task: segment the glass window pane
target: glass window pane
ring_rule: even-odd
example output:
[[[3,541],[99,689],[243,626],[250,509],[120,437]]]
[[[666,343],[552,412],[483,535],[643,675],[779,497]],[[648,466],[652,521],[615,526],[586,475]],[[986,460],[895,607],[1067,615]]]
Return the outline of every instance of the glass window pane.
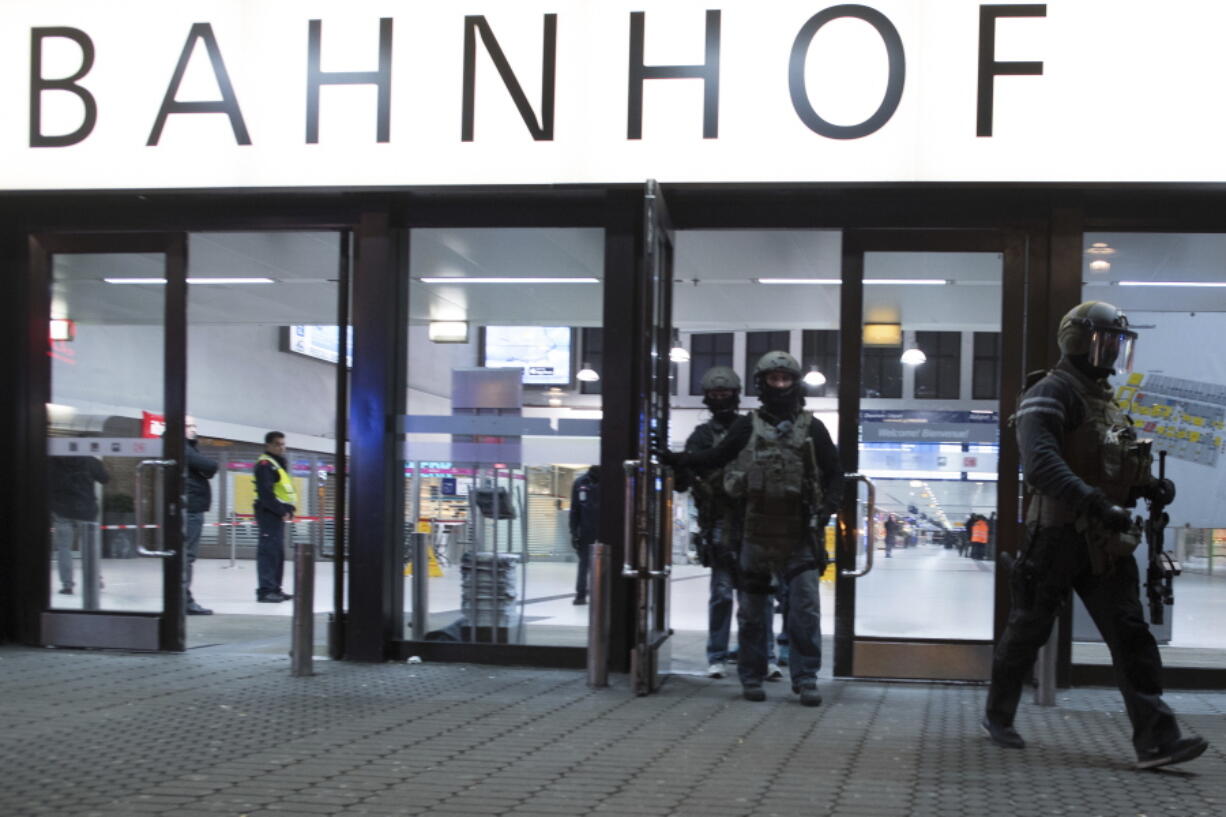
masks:
[[[137,545],[157,549],[161,540],[153,470],[137,471],[140,461],[162,456],[165,256],[161,254],[59,254],[52,257],[52,310],[51,375],[51,401],[48,407],[49,495],[52,559],[48,570],[54,608],[118,611],[161,611],[163,607],[163,561],[159,558],[138,558]],[[137,529],[136,479],[142,478],[141,522],[146,526]],[[149,283],[106,283],[107,278],[145,280]]]
[[[406,626],[415,620],[409,532],[427,533],[428,605],[418,611],[422,632],[406,631],[409,638],[441,637],[470,642],[586,646],[588,607],[575,603],[579,593],[586,602],[587,565],[578,563],[594,540],[599,509],[599,482],[586,477],[600,458],[601,380],[579,380],[584,363],[599,377],[603,372],[603,231],[598,229],[413,229],[411,233],[408,344],[408,430],[405,436]],[[468,339],[443,344],[429,339],[431,322],[462,321],[468,325]]]
[[[1144,585],[1149,552],[1144,541],[1135,553],[1141,577],[1141,602],[1166,666],[1221,667],[1226,659],[1226,635],[1220,625],[1225,598],[1220,587],[1226,570],[1226,473],[1221,456],[1226,420],[1226,364],[1217,352],[1226,334],[1226,289],[1222,288],[1221,260],[1226,253],[1226,235],[1178,233],[1086,233],[1084,241],[1082,300],[1104,300],[1122,309],[1138,335],[1132,372],[1111,377],[1118,401],[1130,415],[1141,439],[1153,440],[1156,473],[1158,452],[1166,452],[1165,475],[1176,483],[1177,498],[1166,510],[1169,517],[1161,545],[1181,565],[1182,573],[1172,579],[1174,605],[1163,605],[1163,624],[1155,625]],[[1110,663],[1106,648],[1079,599],[1074,605],[1074,662],[1079,663]],[[1134,510],[1143,517],[1149,513],[1144,500]]]
[[[876,542],[875,565],[868,575],[857,580],[855,628],[856,635],[909,638],[990,639],[993,633],[997,489],[998,417],[996,408],[961,398],[961,339],[967,332],[998,333],[1000,325],[1001,257],[991,253],[881,253],[866,253],[864,322],[896,326],[896,344],[864,347],[864,399],[862,403],[860,467],[877,485],[877,509],[872,523]],[[925,352],[923,363],[902,364],[902,351],[913,346]],[[914,378],[913,396],[904,397],[903,380]],[[901,283],[874,284],[872,279],[892,279]]]
[[[242,233],[192,233],[189,238],[187,433],[197,437],[187,477],[187,549],[197,552],[188,587],[189,599],[218,613],[256,614],[281,633],[292,610],[292,603],[259,603],[278,590],[293,596],[295,543],[316,543],[314,610],[321,612],[333,609],[333,551],[336,526],[336,393],[340,362],[337,305],[341,240],[338,232],[246,232]],[[271,501],[285,501],[270,484],[261,492],[255,486],[255,464],[265,455],[280,457],[293,490],[293,518],[281,519]],[[273,430],[284,434],[285,453],[268,452],[264,437]],[[189,643],[207,620],[189,619]],[[326,628],[315,627],[317,649],[326,642]],[[248,279],[247,283],[216,283],[219,278]],[[209,463],[216,465],[216,472],[208,477]]]

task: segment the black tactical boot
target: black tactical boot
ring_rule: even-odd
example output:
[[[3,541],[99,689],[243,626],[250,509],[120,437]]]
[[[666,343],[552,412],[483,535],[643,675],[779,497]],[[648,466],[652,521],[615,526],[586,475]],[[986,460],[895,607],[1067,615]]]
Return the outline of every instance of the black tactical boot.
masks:
[[[800,695],[800,704],[809,707],[816,707],[821,705],[823,699],[818,689],[816,682],[810,682],[793,685],[793,691]]]
[[[1178,739],[1164,746],[1158,747],[1148,751],[1139,753],[1136,769],[1140,770],[1160,767],[1193,760],[1205,752],[1209,744],[1202,738],[1194,736]]]
[[[1025,742],[1014,727],[1001,725],[993,722],[986,714],[981,721],[981,726],[985,733],[993,742],[1002,747],[1007,748],[1021,749],[1025,748]]]
[[[742,695],[745,700],[755,702],[761,702],[766,700],[766,695],[761,683],[745,683],[742,688]]]

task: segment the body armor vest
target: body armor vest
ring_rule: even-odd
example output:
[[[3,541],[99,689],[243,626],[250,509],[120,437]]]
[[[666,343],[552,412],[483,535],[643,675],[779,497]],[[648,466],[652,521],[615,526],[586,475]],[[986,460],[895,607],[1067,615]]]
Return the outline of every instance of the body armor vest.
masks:
[[[1081,424],[1065,434],[1062,455],[1072,472],[1092,487],[1100,489],[1115,505],[1126,506],[1132,501],[1136,488],[1151,482],[1152,457],[1148,444],[1139,443],[1133,423],[1116,402],[1110,388],[1101,388],[1057,367],[1049,373],[1074,388],[1085,409]],[[1035,521],[1044,526],[1069,524],[1075,522],[1077,514],[1068,504],[1036,492],[1027,515],[1027,522]]]
[[[755,411],[752,416],[753,429],[749,440],[734,462],[725,468],[724,487],[729,496],[744,503],[743,542],[754,551],[753,561],[778,570],[791,554],[808,536],[808,516],[821,504],[820,487],[809,431],[812,414],[803,410],[793,422],[772,426]]]

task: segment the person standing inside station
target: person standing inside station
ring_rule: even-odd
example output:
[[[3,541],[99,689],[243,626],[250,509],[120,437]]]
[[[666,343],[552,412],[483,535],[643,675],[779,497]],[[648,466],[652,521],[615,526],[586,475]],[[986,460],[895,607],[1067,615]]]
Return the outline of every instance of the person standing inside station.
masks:
[[[598,465],[592,465],[586,473],[575,479],[572,485],[572,491],[569,521],[572,548],[577,552],[578,566],[573,605],[585,605],[587,601],[590,570],[591,546],[596,542],[599,531],[600,499],[600,470]]]
[[[737,504],[724,489],[724,468],[707,468],[691,472],[683,469],[679,472],[675,490],[690,491],[697,509],[700,564],[710,568],[707,657],[709,678],[723,678],[726,673],[726,663],[730,658],[729,648],[735,591],[735,578],[740,551],[740,520],[736,517]],[[716,447],[740,415],[738,411],[742,386],[740,378],[731,367],[715,365],[704,373],[701,382],[704,403],[711,412],[711,418],[692,432],[685,444],[686,453],[697,453]],[[767,680],[782,680],[782,671],[774,662],[773,617],[773,611],[768,616],[767,630],[769,648]]]
[[[217,474],[218,466],[216,461],[199,453],[197,423],[193,417],[188,416],[185,423],[186,453],[187,466],[186,477],[184,552],[184,582],[185,610],[188,615],[211,615],[214,611],[201,605],[194,599],[191,589],[194,564],[196,560],[204,522],[204,516],[211,506],[211,491],[210,480]]]
[[[838,452],[824,424],[805,409],[800,365],[787,351],[771,351],[758,360],[754,376],[762,407],[736,419],[716,447],[692,453],[659,452],[663,462],[681,468],[701,469],[725,466],[725,490],[737,503],[743,524],[738,573],[739,676],[745,700],[765,701],[763,683],[768,671],[768,617],[773,603],[772,582],[776,578],[786,586],[788,601],[784,625],[790,645],[789,666],[793,690],[805,706],[819,706],[822,700],[816,680],[821,661],[819,577],[827,562],[821,531],[841,501],[843,481]]]
[[[1183,737],[1172,711],[1162,699],[1162,664],[1157,644],[1145,620],[1139,596],[1139,576],[1133,552],[1142,537],[1128,509],[1141,497],[1165,505],[1175,498],[1173,482],[1153,477],[1150,443],[1137,440],[1135,427],[1116,403],[1107,378],[1121,369],[1130,372],[1135,335],[1123,313],[1109,303],[1090,301],[1076,306],[1062,318],[1057,332],[1061,358],[1051,371],[1031,377],[1014,416],[1026,483],[1032,493],[1026,519],[1028,537],[1011,572],[1012,605],[1006,627],[995,650],[991,682],[981,726],[993,742],[1005,748],[1023,749],[1026,743],[1013,726],[1022,686],[1070,588],[1079,594],[1109,648],[1117,680],[1133,730],[1132,739],[1139,770],[1189,761],[1201,755],[1209,745],[1202,737]]]
[[[296,490],[289,469],[286,453],[285,434],[279,431],[270,431],[265,436],[265,451],[257,459],[254,471],[256,495],[254,510],[259,532],[257,551],[257,565],[258,585],[256,593],[258,602],[278,603],[290,600],[292,596],[281,589],[284,567],[284,538],[285,524],[293,519],[297,502]]]
[[[74,594],[73,561],[72,551],[75,542],[83,548],[94,533],[93,528],[99,514],[95,483],[106,484],[111,476],[102,461],[92,456],[53,456],[51,460],[49,501],[52,518],[52,536],[60,585],[59,593],[65,595]]]

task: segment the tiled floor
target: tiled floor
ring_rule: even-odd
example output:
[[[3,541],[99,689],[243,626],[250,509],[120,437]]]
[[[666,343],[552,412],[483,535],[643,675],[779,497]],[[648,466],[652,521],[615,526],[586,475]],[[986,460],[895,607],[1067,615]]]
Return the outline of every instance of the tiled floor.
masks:
[[[229,647],[161,656],[11,648],[0,651],[0,815],[200,816],[343,815],[815,815],[949,817],[1069,815],[1219,817],[1226,809],[1226,693],[1180,693],[1167,696],[1186,730],[1201,732],[1214,743],[1202,759],[1166,772],[1132,772],[1127,723],[1114,690],[1078,690],[1060,694],[1058,708],[1023,706],[1018,724],[1031,744],[1025,751],[1003,750],[986,741],[976,726],[985,693],[981,686],[826,681],[821,708],[803,709],[782,685],[771,684],[764,705],[741,701],[735,682],[683,676],[670,678],[657,695],[635,699],[620,676],[608,689],[590,690],[579,672],[459,665],[318,663],[316,677],[292,678],[286,657]]]

